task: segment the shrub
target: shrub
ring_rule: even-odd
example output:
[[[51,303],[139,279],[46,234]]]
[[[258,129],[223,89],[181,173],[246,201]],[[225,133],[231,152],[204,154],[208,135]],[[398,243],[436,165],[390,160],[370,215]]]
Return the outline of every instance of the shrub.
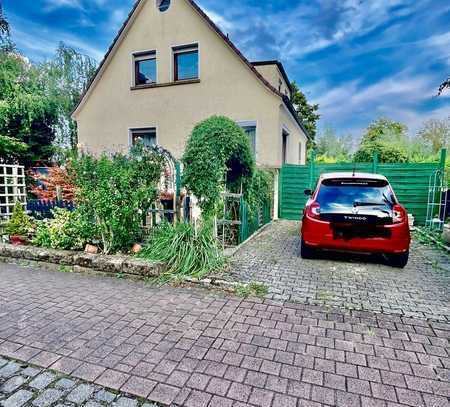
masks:
[[[184,276],[192,276],[200,278],[213,271],[220,269],[224,264],[224,259],[218,240],[214,237],[212,221],[205,222],[197,232],[192,224],[180,223],[174,225],[166,223],[159,226],[153,230],[147,243],[138,255],[140,257],[148,260],[165,262],[168,266],[168,270],[167,274],[169,277]]]
[[[82,250],[88,242],[92,242],[96,237],[98,232],[94,223],[88,221],[85,215],[80,210],[70,211],[60,208],[52,209],[53,219],[48,219],[38,222],[36,230],[35,236],[32,242],[37,246],[67,250]]]
[[[182,159],[184,166],[183,183],[200,201],[200,206],[206,216],[215,215],[223,191],[226,183],[230,190],[239,191],[241,186],[246,190],[252,178],[255,164],[248,139],[244,132],[235,122],[228,118],[220,116],[214,116],[195,126],[188,140],[185,152]]]
[[[16,201],[13,211],[12,215],[10,219],[6,224],[6,233],[11,236],[21,236],[25,237],[32,233],[33,228],[33,224],[30,217],[26,213],[22,203]]]
[[[119,251],[127,251],[137,240],[141,239],[143,214],[157,197],[157,188],[163,168],[163,158],[159,151],[147,149],[140,145],[133,148],[129,154],[115,154],[111,156],[104,154],[98,157],[85,153],[81,153],[71,159],[68,164],[69,175],[72,175],[76,186],[75,201],[87,218],[93,219],[98,228],[103,249],[106,254]]]
[[[273,197],[274,177],[273,173],[269,170],[260,169],[256,169],[246,192],[245,195],[246,200],[250,208],[262,208],[266,204],[272,202]]]

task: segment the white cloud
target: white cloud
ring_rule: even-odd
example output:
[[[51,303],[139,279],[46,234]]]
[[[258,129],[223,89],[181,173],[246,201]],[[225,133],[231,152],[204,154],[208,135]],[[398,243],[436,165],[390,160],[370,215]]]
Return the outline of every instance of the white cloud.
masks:
[[[59,8],[63,8],[65,7],[70,8],[83,9],[82,5],[79,0],[46,0],[46,5],[43,9],[48,12]]]
[[[235,28],[235,24],[229,20],[225,18],[225,17],[205,8],[203,10],[211,19],[223,32],[227,33],[231,31]]]

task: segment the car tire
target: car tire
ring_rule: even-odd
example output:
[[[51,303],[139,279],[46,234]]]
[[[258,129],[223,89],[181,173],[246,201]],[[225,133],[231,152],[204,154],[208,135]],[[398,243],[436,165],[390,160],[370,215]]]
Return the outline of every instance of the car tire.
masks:
[[[390,265],[397,268],[403,268],[407,265],[409,258],[409,251],[407,251],[407,252],[399,254],[390,254],[388,257]]]
[[[302,238],[301,243],[301,257],[304,259],[311,259],[315,258],[316,254],[316,250],[312,247],[306,244]]]

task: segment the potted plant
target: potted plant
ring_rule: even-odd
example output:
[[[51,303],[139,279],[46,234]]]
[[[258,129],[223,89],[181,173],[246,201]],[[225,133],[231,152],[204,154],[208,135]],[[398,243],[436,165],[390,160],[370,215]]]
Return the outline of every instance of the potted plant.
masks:
[[[22,245],[27,243],[29,234],[31,233],[33,225],[28,215],[26,214],[22,203],[16,202],[14,207],[12,216],[6,225],[6,233],[9,235],[10,241],[13,245]]]

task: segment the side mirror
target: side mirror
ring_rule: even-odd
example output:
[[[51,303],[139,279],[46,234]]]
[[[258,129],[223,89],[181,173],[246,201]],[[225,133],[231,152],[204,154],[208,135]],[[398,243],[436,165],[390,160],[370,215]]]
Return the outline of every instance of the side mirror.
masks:
[[[312,190],[310,189],[305,189],[304,192],[305,195],[308,196],[312,196]]]

